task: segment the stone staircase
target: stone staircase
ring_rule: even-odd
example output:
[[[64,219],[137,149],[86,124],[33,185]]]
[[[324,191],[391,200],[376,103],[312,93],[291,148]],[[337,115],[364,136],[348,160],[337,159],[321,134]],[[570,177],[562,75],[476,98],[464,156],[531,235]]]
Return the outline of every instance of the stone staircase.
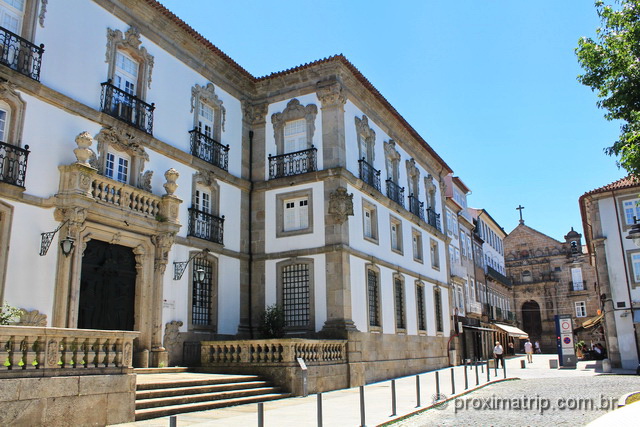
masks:
[[[209,374],[188,372],[187,368],[161,368],[159,369],[136,369],[137,378],[135,412],[136,421],[173,415],[183,413],[207,410],[244,404],[262,402],[289,397],[288,393],[283,393],[276,387],[254,375],[235,375]]]

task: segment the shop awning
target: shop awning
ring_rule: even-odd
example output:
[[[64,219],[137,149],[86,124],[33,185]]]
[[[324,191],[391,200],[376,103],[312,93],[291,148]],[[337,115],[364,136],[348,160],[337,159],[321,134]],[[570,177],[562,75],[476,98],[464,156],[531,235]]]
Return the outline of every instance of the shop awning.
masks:
[[[581,328],[588,329],[590,329],[598,325],[602,322],[604,314],[599,315],[588,319],[582,323]]]
[[[495,326],[507,333],[510,337],[519,338],[527,338],[529,337],[527,333],[516,327],[508,325],[500,324],[495,323],[494,326]]]
[[[495,330],[494,329],[486,328],[482,327],[474,326],[463,325],[463,328],[476,330],[488,332],[495,332]]]

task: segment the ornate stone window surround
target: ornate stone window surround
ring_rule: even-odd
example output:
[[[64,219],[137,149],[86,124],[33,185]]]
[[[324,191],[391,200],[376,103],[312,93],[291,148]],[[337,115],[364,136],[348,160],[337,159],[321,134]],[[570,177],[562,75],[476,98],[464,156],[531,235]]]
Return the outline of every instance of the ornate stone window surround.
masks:
[[[307,266],[308,270],[309,319],[309,324],[305,327],[298,326],[294,327],[289,326],[285,328],[286,332],[289,334],[303,333],[310,332],[315,332],[315,296],[314,273],[314,259],[310,258],[299,258],[295,257],[287,260],[281,261],[276,264],[276,294],[278,306],[284,308],[284,292],[283,269],[288,266],[303,264]]]
[[[618,206],[619,221],[623,231],[626,232],[632,228],[633,224],[627,224],[626,216],[624,207],[624,203],[630,200],[639,201],[639,194],[630,194],[630,195],[619,197],[615,200]],[[637,220],[640,221],[640,217],[638,217]]]
[[[386,162],[385,162],[387,174],[387,178],[391,180],[394,184],[399,184],[399,166],[401,157],[395,146],[395,141],[391,139],[384,143],[385,158]]]
[[[0,83],[0,108],[6,110],[8,114],[8,120],[5,124],[5,142],[14,146],[21,147],[22,132],[24,125],[24,115],[26,104],[19,94],[16,90],[16,86],[8,82]]]
[[[365,285],[366,305],[366,314],[367,312],[366,322],[368,327],[368,331],[374,333],[382,333],[382,326],[383,322],[381,306],[381,280],[380,269],[375,265],[370,263],[365,265],[365,280],[364,287]],[[375,308],[377,313],[377,317],[379,321],[379,325],[372,325],[369,318],[370,314],[369,287],[368,279],[369,275],[369,271],[373,271],[376,275],[377,279],[377,303]]]
[[[431,263],[431,267],[436,270],[440,270],[439,248],[439,245],[437,241],[433,239],[430,239],[430,251]]]
[[[403,275],[399,273],[394,273],[392,279],[393,286],[394,314],[396,333],[401,334],[407,334],[407,319],[406,304],[405,280]],[[399,284],[400,288],[402,303],[399,308],[397,298],[396,292],[399,292],[396,288]],[[397,318],[400,313],[404,321],[404,327],[399,327],[398,325]]]
[[[419,182],[420,172],[417,166],[414,158],[409,159],[411,160],[406,160],[406,167],[407,171],[408,183],[409,195],[414,197],[418,201],[420,193],[419,188]]]
[[[356,116],[354,119],[356,128],[357,141],[358,145],[359,160],[363,159],[372,166],[374,165],[375,157],[375,141],[376,137],[375,132],[369,125],[368,117],[364,114],[361,119]]]
[[[412,246],[413,258],[415,262],[424,263],[424,252],[423,243],[422,232],[412,227]],[[413,242],[415,238],[417,247],[415,247]]]
[[[212,137],[216,142],[221,143],[222,133],[223,132],[226,118],[226,110],[223,104],[215,92],[215,86],[210,82],[203,86],[196,84],[192,87],[191,94],[191,112],[194,113],[193,128],[197,130],[201,104],[202,103],[212,108],[214,114],[213,123],[213,133]]]
[[[206,259],[211,265],[211,290],[210,310],[211,316],[209,325],[193,325],[193,299],[195,270],[194,269],[195,263],[191,262],[189,265],[188,296],[188,331],[200,331],[217,332],[218,314],[218,281],[219,262],[218,258],[209,252],[206,256],[200,251],[190,251],[188,255],[188,259],[195,255],[202,257],[206,257]]]
[[[271,116],[277,152],[278,155],[285,154],[284,139],[284,129],[287,122],[296,120],[305,119],[306,121],[307,149],[313,145],[313,140],[315,129],[315,121],[318,110],[316,104],[310,104],[303,106],[298,99],[294,98],[289,101],[286,107],[282,112],[275,113]]]
[[[304,189],[296,191],[276,194],[276,238],[288,237],[313,233],[314,228],[313,211],[313,189]],[[306,228],[295,230],[285,231],[285,203],[289,200],[302,198],[306,196],[308,203],[307,208],[308,218],[307,216],[308,225]]]
[[[433,182],[434,178],[430,173],[424,179],[425,190],[427,195],[427,201],[426,199],[427,204],[426,208],[434,211],[435,212],[437,211],[436,192],[436,186]]]
[[[196,191],[197,189],[208,191],[211,197],[210,204],[211,202],[211,214],[220,217],[219,207],[220,209],[220,187],[214,177],[214,175],[207,171],[198,171],[193,175],[192,188],[192,207],[196,207]]]
[[[368,201],[362,198],[362,211],[363,233],[363,238],[368,241],[375,244],[379,244],[378,231],[378,224],[377,207],[375,204]],[[371,231],[370,235],[367,234],[366,225],[366,213],[369,212],[370,216],[371,227]]]
[[[390,247],[392,251],[398,254],[403,255],[403,247],[404,249],[403,240],[403,233],[402,220],[392,215],[389,216],[390,238]],[[394,234],[394,225],[395,227],[396,248],[393,244]]]
[[[129,55],[138,62],[139,66],[138,75],[138,80],[136,83],[136,96],[144,101],[146,98],[147,89],[150,88],[152,77],[152,71],[154,63],[154,57],[147,52],[146,48],[141,45],[140,32],[134,27],[130,27],[124,34],[119,30],[107,29],[107,40],[105,61],[108,65],[108,71],[107,75],[109,80],[113,81],[115,76],[116,66],[116,55],[119,50]]]

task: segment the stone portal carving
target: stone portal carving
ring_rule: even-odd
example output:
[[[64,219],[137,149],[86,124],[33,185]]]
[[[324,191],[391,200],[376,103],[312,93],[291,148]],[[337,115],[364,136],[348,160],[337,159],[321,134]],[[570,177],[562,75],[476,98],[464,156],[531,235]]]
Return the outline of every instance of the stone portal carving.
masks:
[[[25,309],[21,309],[20,315],[18,321],[15,323],[19,326],[32,326],[43,327],[47,326],[47,315],[39,312],[39,310],[33,310],[29,311]]]
[[[174,347],[180,343],[179,328],[183,326],[183,321],[172,321],[165,324],[164,338],[163,345],[170,353]]]
[[[348,194],[346,188],[342,187],[338,187],[335,191],[330,194],[329,201],[328,213],[334,216],[336,223],[341,224],[345,222],[348,218],[348,216],[354,216],[353,205],[353,194]]]

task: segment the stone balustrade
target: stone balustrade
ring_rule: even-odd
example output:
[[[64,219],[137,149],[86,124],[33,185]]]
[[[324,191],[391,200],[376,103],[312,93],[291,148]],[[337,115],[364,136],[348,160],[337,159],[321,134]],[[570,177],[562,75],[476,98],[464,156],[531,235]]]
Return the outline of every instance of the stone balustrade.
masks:
[[[223,365],[227,366],[249,364],[254,366],[267,364],[289,366],[297,363],[297,358],[302,358],[307,365],[330,363],[346,363],[347,359],[346,352],[346,340],[319,340],[297,339],[269,339],[265,340],[217,341],[201,342],[201,358],[202,366],[212,366]]]
[[[132,368],[133,341],[140,332],[73,329],[21,326],[0,326],[0,378],[36,376],[82,375],[84,373],[93,375],[110,374]]]
[[[148,216],[154,217],[160,213],[160,209],[162,198],[146,191],[139,189],[133,187],[105,177],[101,175],[96,174],[92,176],[91,191],[93,198],[101,202],[111,204],[121,208],[142,214]]]

